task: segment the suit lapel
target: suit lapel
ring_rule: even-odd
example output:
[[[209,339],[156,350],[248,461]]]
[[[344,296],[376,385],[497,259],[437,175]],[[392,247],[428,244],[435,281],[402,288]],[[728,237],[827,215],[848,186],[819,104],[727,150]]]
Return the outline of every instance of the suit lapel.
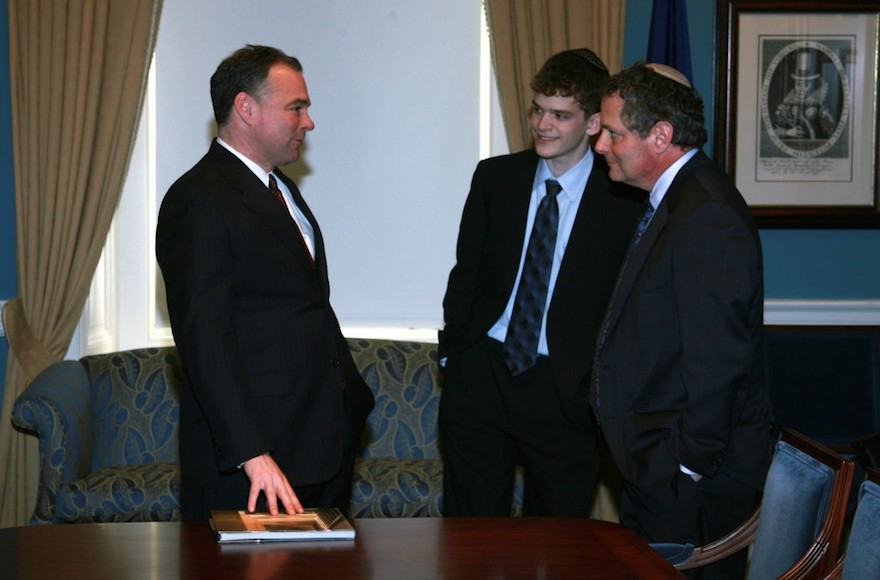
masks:
[[[644,233],[639,243],[630,253],[624,263],[607,315],[607,334],[612,331],[628,298],[629,294],[653,247],[660,235],[666,227],[670,213],[674,211],[685,191],[684,184],[688,182],[693,172],[706,163],[711,162],[703,152],[698,150],[697,154],[691,159],[679,170]]]
[[[643,267],[652,248],[665,227],[668,220],[668,206],[665,199],[656,210],[647,228],[642,235],[638,245],[631,247],[622,265],[617,284],[610,303],[607,315],[607,334],[611,334],[626,303],[633,285]]]
[[[536,153],[532,163],[517,163],[511,166],[510,171],[503,176],[507,179],[498,181],[503,195],[498,196],[500,203],[496,213],[503,226],[505,240],[498,240],[506,250],[500,255],[505,256],[503,267],[504,275],[508,281],[506,285],[509,294],[515,282],[524,245],[527,244],[531,232],[526,230],[528,214],[537,166],[539,159]]]
[[[214,140],[208,153],[218,165],[231,189],[237,192],[241,203],[263,219],[280,238],[285,246],[291,249],[291,255],[307,269],[313,271],[310,260],[296,224],[289,214],[277,201],[254,173],[232,153]],[[306,206],[294,184],[280,172],[276,172],[294,194],[294,198],[306,214],[315,230],[317,255],[317,241],[320,237],[314,218]]]
[[[583,257],[597,237],[597,231],[601,230],[600,220],[605,218],[600,213],[594,202],[596,196],[609,187],[609,181],[604,172],[599,170],[594,160],[594,166],[587,181],[577,212],[563,257],[556,283],[556,288],[564,287],[567,280],[577,268]],[[598,155],[594,158],[598,161]]]
[[[296,254],[301,254],[303,260],[307,260],[306,251],[295,223],[288,213],[272,196],[267,189],[252,173],[253,183],[249,183],[242,188],[241,202],[263,218],[269,225],[283,240],[284,244],[296,249]]]
[[[313,229],[314,257],[314,266],[321,280],[327,280],[327,268],[325,250],[323,239],[317,220],[306,203],[295,183],[278,169],[276,168],[273,172],[286,184],[292,195],[294,202],[304,215]],[[304,254],[305,259],[310,259],[310,257]],[[304,246],[303,251],[307,252]]]

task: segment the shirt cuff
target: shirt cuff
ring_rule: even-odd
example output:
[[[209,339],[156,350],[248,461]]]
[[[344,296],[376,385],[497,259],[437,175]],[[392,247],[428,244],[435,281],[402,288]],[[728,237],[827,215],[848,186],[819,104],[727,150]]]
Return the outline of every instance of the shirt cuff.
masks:
[[[679,464],[679,468],[681,472],[692,477],[697,476],[702,475],[691,470],[683,465]]]

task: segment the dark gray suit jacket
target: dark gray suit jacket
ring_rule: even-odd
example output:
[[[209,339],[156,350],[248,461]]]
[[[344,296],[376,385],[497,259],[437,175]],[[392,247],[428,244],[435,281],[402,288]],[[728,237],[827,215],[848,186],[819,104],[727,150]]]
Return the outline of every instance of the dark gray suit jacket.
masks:
[[[677,174],[636,249],[628,258],[607,315],[608,333],[597,351],[596,376],[600,425],[624,478],[636,486],[646,508],[662,513],[676,495],[675,482],[681,465],[710,478],[720,472],[760,490],[769,465],[770,409],[763,385],[763,280],[761,243],[748,207],[728,176],[700,151]]]
[[[372,395],[356,369],[329,301],[329,282],[320,228],[293,182],[277,172],[314,228],[316,257],[312,265],[293,220],[260,180],[234,155],[214,141],[208,153],[170,188],[162,203],[157,227],[157,258],[165,279],[171,324],[186,375],[181,401],[180,450],[183,484],[211,488],[248,487],[236,465],[269,450],[293,486],[325,482],[340,469],[344,446],[356,444],[373,403]]]

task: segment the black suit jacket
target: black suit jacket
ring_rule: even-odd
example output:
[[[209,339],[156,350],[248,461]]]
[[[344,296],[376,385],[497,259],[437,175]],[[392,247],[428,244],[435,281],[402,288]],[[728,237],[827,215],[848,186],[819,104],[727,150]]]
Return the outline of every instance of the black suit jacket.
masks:
[[[449,357],[449,365],[453,364],[456,355],[482,339],[503,313],[515,283],[524,241],[527,237],[526,224],[532,186],[540,158],[533,150],[482,160],[476,168],[461,222],[457,250],[457,262],[450,274],[444,305],[445,326],[439,335],[440,355]],[[547,316],[547,336],[552,372],[557,385],[567,399],[586,400],[597,330],[601,321],[625,250],[641,208],[637,199],[645,194],[610,182],[604,160],[596,154],[592,172],[587,182],[559,272]],[[589,420],[589,407],[568,410],[579,425]]]
[[[608,333],[597,349],[596,375],[600,426],[624,478],[637,487],[644,505],[662,513],[676,495],[675,481],[681,464],[709,478],[721,472],[761,490],[769,463],[770,407],[763,388],[763,277],[761,243],[748,207],[727,175],[700,151],[677,174],[638,245],[627,260],[607,315]]]
[[[356,443],[373,403],[372,395],[356,369],[329,301],[329,282],[320,228],[293,182],[277,172],[314,228],[316,254],[313,268],[294,221],[263,184],[238,158],[214,141],[208,153],[170,188],[162,203],[157,228],[157,257],[165,279],[171,324],[186,375],[181,401],[180,450],[183,484],[212,488],[243,487],[247,480],[235,466],[268,450],[294,486],[326,481],[340,469],[344,447]]]

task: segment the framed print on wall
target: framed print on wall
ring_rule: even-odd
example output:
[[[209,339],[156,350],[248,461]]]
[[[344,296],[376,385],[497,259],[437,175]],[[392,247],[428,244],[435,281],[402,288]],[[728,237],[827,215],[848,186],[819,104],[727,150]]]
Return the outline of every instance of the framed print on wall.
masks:
[[[880,29],[880,2],[813,2],[778,0],[718,0],[717,100],[716,107],[716,158],[734,179],[761,227],[880,227],[880,197],[878,193],[878,33]]]

